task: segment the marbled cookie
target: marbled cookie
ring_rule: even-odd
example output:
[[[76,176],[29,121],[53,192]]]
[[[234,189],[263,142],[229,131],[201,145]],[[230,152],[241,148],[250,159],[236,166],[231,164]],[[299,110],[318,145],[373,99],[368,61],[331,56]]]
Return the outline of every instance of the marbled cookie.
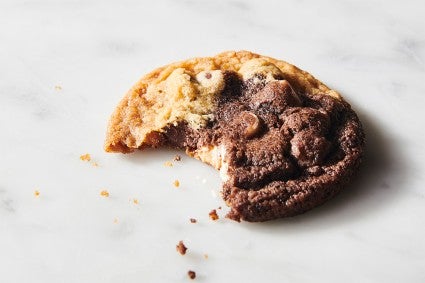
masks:
[[[125,96],[111,117],[107,132],[105,151],[126,153],[147,147],[167,146],[183,149],[190,155],[219,169],[223,182],[222,196],[231,210],[227,216],[233,220],[263,221],[300,214],[332,198],[351,178],[360,164],[364,147],[364,135],[359,119],[348,103],[335,91],[330,89],[309,74],[286,62],[244,51],[223,53],[213,57],[197,58],[171,64],[157,69],[143,77]]]

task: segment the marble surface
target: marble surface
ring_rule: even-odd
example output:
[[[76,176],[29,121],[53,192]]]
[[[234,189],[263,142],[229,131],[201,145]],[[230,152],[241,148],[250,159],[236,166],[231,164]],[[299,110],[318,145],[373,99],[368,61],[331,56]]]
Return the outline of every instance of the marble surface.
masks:
[[[201,1],[197,0],[175,1],[62,1],[46,0],[24,1],[0,0],[0,282],[188,282],[187,269],[197,271],[196,282],[372,282],[425,282],[425,138],[424,122],[425,82],[425,9],[423,1]],[[215,223],[208,219],[208,211],[223,206],[218,212],[222,217],[227,209],[218,195],[220,183],[219,175],[211,168],[187,157],[170,168],[163,165],[177,153],[169,150],[150,151],[123,156],[105,153],[102,148],[107,119],[126,90],[143,74],[160,65],[194,56],[209,56],[225,50],[245,49],[287,60],[310,72],[330,86],[340,91],[358,112],[367,133],[368,148],[365,161],[356,181],[331,202],[299,217],[260,224],[238,223],[222,218]],[[180,256],[174,246],[182,239],[189,248],[187,256]],[[92,162],[81,161],[79,156],[86,153],[91,153]],[[100,190],[108,190],[110,197],[100,197]],[[188,223],[190,216],[199,219],[197,224]],[[172,186],[177,178],[182,185],[177,189]]]

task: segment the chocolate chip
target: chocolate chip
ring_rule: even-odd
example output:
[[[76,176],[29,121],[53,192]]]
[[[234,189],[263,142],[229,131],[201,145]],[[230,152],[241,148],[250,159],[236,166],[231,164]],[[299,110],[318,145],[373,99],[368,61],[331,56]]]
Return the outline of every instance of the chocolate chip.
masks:
[[[210,79],[212,77],[211,73],[207,72],[205,74],[205,78],[208,79]]]
[[[257,116],[251,112],[245,111],[243,112],[242,113],[242,121],[244,124],[245,125],[244,136],[249,139],[250,138],[254,136],[259,132],[260,126],[260,122]]]

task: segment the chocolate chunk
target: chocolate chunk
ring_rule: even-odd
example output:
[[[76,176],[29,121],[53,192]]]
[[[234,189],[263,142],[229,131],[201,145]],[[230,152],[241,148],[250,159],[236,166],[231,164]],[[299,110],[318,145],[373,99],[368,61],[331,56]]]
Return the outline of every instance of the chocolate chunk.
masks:
[[[221,122],[220,129],[223,136],[228,137],[233,140],[244,139],[250,139],[259,134],[261,129],[262,123],[255,113],[248,111],[244,110],[243,106],[236,111],[236,107],[227,108],[224,115],[219,115],[219,117],[226,117]],[[238,106],[239,104],[235,105]]]
[[[310,130],[305,130],[300,132],[296,133],[291,141],[291,154],[293,155],[300,166],[305,167],[320,165],[326,156],[330,148],[330,143],[323,137],[317,135],[314,131]]]
[[[330,121],[328,116],[326,112],[307,107],[297,107],[289,110],[284,113],[281,118],[284,122],[283,126],[288,129],[293,133],[297,133],[306,129],[313,131],[319,134],[325,135],[328,130],[330,125]]]
[[[282,113],[286,108],[290,107],[301,106],[301,101],[290,85],[286,80],[282,81],[274,81],[267,83],[263,89],[256,93],[251,97],[250,106],[254,109],[258,109],[262,108],[273,113]]]
[[[230,166],[229,171],[230,177],[229,182],[236,186],[244,188],[255,188],[274,180],[287,180],[295,173],[296,169],[289,156],[289,142],[287,138],[281,135],[278,130],[271,130],[263,136],[244,143],[239,143],[234,146],[229,147],[228,151]]]

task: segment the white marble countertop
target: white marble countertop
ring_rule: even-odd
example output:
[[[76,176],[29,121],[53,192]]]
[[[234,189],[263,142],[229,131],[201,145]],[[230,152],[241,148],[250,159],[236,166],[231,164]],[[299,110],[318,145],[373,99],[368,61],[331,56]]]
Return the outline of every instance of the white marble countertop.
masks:
[[[196,282],[372,282],[425,282],[425,109],[425,9],[423,1],[238,1],[161,0],[151,1],[62,1],[45,0],[25,1],[1,0],[0,8],[0,282],[188,282],[187,269],[197,271]],[[143,74],[160,65],[190,57],[213,55],[221,51],[245,49],[286,60],[308,71],[333,88],[341,92],[357,111],[365,127],[368,147],[365,161],[356,181],[331,202],[299,217],[260,224],[238,223],[222,218],[216,222],[208,220],[208,211],[223,205],[220,216],[225,214],[224,202],[217,195],[220,184],[218,173],[208,166],[187,157],[172,167],[164,167],[163,163],[173,158],[175,152],[162,150],[122,156],[105,153],[102,148],[107,119],[126,90]],[[187,255],[181,256],[174,249],[180,239],[189,247]],[[88,152],[97,166],[78,158]],[[98,195],[104,188],[111,194],[108,198]],[[176,190],[171,183],[179,178],[181,186]],[[199,219],[197,224],[188,223],[190,216]]]

